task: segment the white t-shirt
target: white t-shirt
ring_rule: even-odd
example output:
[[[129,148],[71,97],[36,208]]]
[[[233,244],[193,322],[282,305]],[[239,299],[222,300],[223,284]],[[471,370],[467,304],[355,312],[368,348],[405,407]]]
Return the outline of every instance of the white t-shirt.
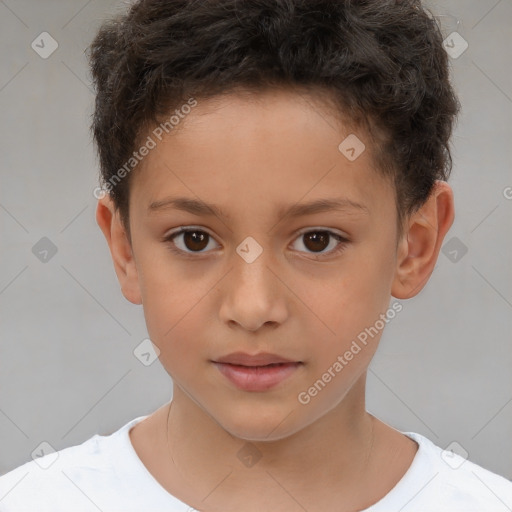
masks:
[[[0,478],[0,512],[192,512],[196,510],[169,494],[148,471],[137,455],[129,438],[129,429],[148,416],[140,416],[130,421],[110,436],[95,435],[82,444],[51,453],[21,465]],[[409,469],[393,489],[377,503],[361,512],[510,512],[512,508],[512,482],[473,463],[449,451],[444,451],[419,433],[401,432],[419,443],[419,448]]]

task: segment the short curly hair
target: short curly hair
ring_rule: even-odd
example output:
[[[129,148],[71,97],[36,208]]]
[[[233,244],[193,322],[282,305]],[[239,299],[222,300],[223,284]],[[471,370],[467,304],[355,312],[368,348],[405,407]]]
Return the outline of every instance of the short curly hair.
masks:
[[[284,87],[307,92],[323,99],[340,119],[365,129],[373,144],[371,149],[375,168],[394,183],[398,232],[402,232],[405,218],[422,206],[429,196],[436,180],[447,180],[452,168],[449,141],[460,105],[449,79],[449,66],[440,28],[433,15],[417,0],[137,0],[124,12],[103,23],[87,51],[96,92],[95,108],[91,127],[99,156],[102,185],[107,188],[129,234],[129,190],[131,174],[114,183],[113,179],[152,127],[156,126],[171,112],[191,98],[205,99],[239,90],[255,92]]]

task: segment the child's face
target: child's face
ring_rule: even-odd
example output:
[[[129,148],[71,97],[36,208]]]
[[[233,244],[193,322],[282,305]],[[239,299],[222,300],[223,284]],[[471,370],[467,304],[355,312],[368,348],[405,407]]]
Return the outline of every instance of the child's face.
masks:
[[[131,183],[130,218],[134,264],[130,301],[142,301],[149,335],[160,351],[160,360],[177,387],[234,436],[252,440],[277,439],[293,433],[317,420],[345,398],[362,401],[365,373],[379,342],[383,316],[388,311],[397,262],[396,212],[392,185],[374,170],[368,149],[352,162],[337,147],[352,132],[344,129],[309,97],[307,103],[300,96],[275,91],[261,96],[258,102],[236,96],[198,103],[181,126],[150,151]],[[256,353],[269,352],[300,363],[285,380],[263,391],[247,391],[234,385],[212,361],[234,352]],[[150,210],[150,204],[180,197],[215,205],[227,216],[196,214],[167,206]],[[361,208],[351,206],[298,216],[284,216],[283,210],[316,201],[338,199],[360,203]],[[181,226],[203,231],[203,238],[178,234],[173,242],[189,255],[171,252],[172,241],[162,241],[167,234]],[[302,232],[332,231],[348,239],[340,245],[334,236],[314,239]],[[373,336],[367,335],[366,346],[358,340],[358,335],[373,326]],[[307,391],[323,378],[323,385],[317,393]],[[356,135],[369,147],[363,132]],[[352,345],[352,359],[345,358]],[[355,339],[361,350],[354,348]]]

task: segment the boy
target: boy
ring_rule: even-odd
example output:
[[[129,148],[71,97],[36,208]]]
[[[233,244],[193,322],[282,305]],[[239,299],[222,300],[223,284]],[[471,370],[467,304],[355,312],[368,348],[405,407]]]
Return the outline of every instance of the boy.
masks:
[[[512,508],[512,482],[470,462],[446,465],[441,449],[419,434],[397,431],[365,411],[365,375],[385,325],[402,309],[399,300],[415,296],[427,283],[454,217],[453,194],[446,181],[451,167],[449,139],[459,104],[449,82],[447,59],[438,27],[417,0],[250,0],[140,0],[127,13],[102,27],[91,46],[91,63],[97,91],[93,130],[99,153],[105,196],[98,201],[97,220],[109,245],[122,292],[131,303],[143,305],[149,336],[174,384],[173,399],[149,416],[135,418],[110,436],[95,436],[81,445],[61,450],[58,460],[45,471],[31,461],[0,478],[1,511],[204,511],[208,512],[303,511],[506,511]]]

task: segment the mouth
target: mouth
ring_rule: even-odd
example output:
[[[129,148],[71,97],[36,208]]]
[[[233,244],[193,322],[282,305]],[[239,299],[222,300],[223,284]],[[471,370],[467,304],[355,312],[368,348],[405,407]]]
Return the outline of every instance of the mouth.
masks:
[[[230,364],[232,365],[250,367],[260,367],[283,364],[294,363],[301,363],[301,361],[295,361],[272,353],[262,352],[253,355],[242,352],[235,352],[219,358],[212,362],[219,363]]]
[[[237,364],[213,361],[213,363],[218,369],[222,375],[238,388],[245,391],[259,392],[266,391],[277,386],[284,381],[293,375],[303,364],[302,362],[277,362],[259,365],[249,365]]]

